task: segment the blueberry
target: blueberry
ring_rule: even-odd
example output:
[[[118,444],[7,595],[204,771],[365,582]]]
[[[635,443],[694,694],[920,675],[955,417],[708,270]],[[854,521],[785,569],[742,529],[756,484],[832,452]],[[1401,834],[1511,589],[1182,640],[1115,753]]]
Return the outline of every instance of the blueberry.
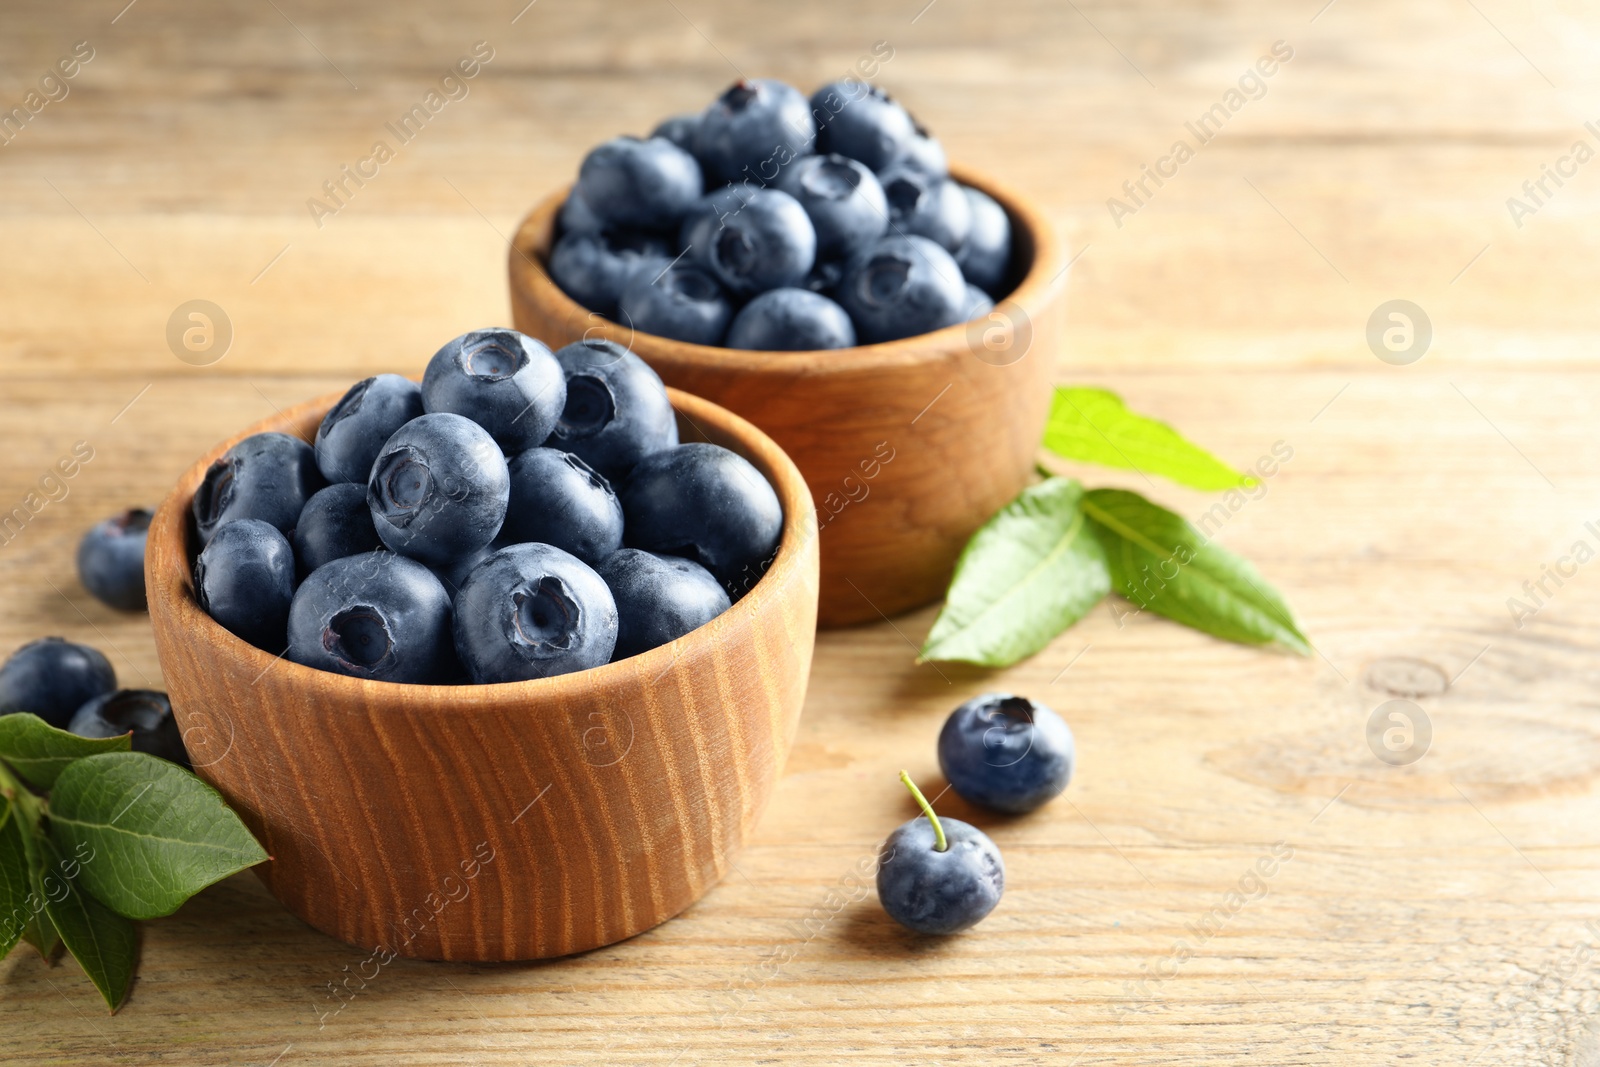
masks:
[[[513,330],[492,328],[471,331],[446,343],[434,354],[422,376],[421,395],[426,413],[452,413],[467,417],[485,429],[507,454],[540,444],[549,436],[565,404],[565,376],[546,344]]]
[[[510,500],[500,538],[506,544],[537,542],[555,545],[593,566],[620,547],[624,524],[622,508],[610,484],[578,456],[552,448],[531,448],[510,459]]]
[[[574,453],[609,480],[617,483],[645,455],[678,445],[679,437],[676,416],[659,375],[637,355],[609,340],[591,338],[569,344],[554,352],[565,373],[567,384],[567,403],[546,446]]]
[[[785,165],[812,152],[817,131],[806,98],[794,88],[772,78],[737,81],[706,109],[694,134],[693,151],[712,185],[736,181],[774,182]]]
[[[389,438],[374,465],[368,485],[368,502],[379,537],[388,548],[426,563],[445,564],[488,545],[499,531],[509,499],[509,475],[504,454],[486,430],[468,418],[454,413],[429,413],[411,421]]]
[[[619,492],[626,521],[624,543],[630,547],[692,559],[709,570],[734,600],[757,581],[777,549],[784,519],[777,495],[762,474],[744,458],[727,449],[708,443],[690,443],[647,456],[636,466]]]
[[[987,315],[995,306],[993,301],[985,291],[970,283],[966,283],[965,287],[966,295],[966,300],[963,312],[963,320],[972,321]]]
[[[948,160],[941,143],[920,126],[915,125],[915,134],[902,151],[888,166],[901,166],[916,170],[932,178],[948,178]]]
[[[730,300],[712,275],[696,267],[679,262],[653,277],[647,272],[638,273],[624,290],[619,300],[619,320],[639,331],[689,343],[705,345],[720,345],[732,313]]]
[[[902,236],[922,236],[934,241],[953,254],[960,250],[967,239],[972,225],[971,205],[959,184],[948,179],[931,177],[913,168],[896,165],[880,175],[890,214],[890,227]]]
[[[884,191],[877,177],[863,164],[840,154],[805,157],[786,171],[781,180],[781,188],[797,200],[810,218],[816,234],[816,255],[818,259],[841,259],[853,255],[883,235],[888,227],[889,213]]]
[[[708,570],[691,560],[626,548],[615,552],[596,568],[615,598],[619,623],[613,661],[638,655],[674,640],[702,626],[730,607],[729,597]]]
[[[451,635],[452,617],[451,598],[437,577],[424,565],[395,553],[378,551],[337,559],[312,573],[295,593],[288,623],[288,657],[295,662],[321,670],[372,680],[433,685],[452,679],[457,672]]]
[[[448,563],[430,566],[430,568],[454,601],[471,570],[486,558],[505,545],[491,542],[491,544]]]
[[[46,637],[21,646],[0,667],[0,714],[32,713],[56,728],[65,729],[78,708],[91,699],[116,689],[115,671],[107,658],[96,649],[57,637]]]
[[[678,114],[663,121],[649,134],[653,138],[664,138],[687,152],[693,152],[693,139],[700,123],[701,113]]]
[[[1074,764],[1074,739],[1068,726],[1052,709],[1022,697],[997,693],[975,697],[956,708],[945,722],[937,742],[940,767],[955,792],[973,804],[1008,813],[1030,812],[1062,792],[1070,781]]]
[[[993,198],[974,188],[961,186],[962,191],[969,203],[971,223],[967,238],[955,257],[967,281],[979,287],[993,297],[1000,296],[1009,275],[1011,252],[1011,225],[1005,211]]]
[[[550,256],[549,269],[551,277],[566,294],[583,307],[608,317],[615,317],[619,294],[635,273],[646,272],[652,277],[672,261],[667,240],[631,231],[602,233],[575,231],[564,235],[556,244]]]
[[[382,548],[367,500],[367,490],[364,484],[341,482],[318,491],[306,504],[293,531],[291,540],[302,576],[333,560]]]
[[[924,237],[887,236],[851,262],[835,297],[850,314],[862,343],[875,343],[917,335],[961,322],[967,302],[966,286],[958,266],[944,249]]]
[[[229,632],[267,652],[277,653],[283,650],[290,603],[295,591],[296,561],[290,544],[276,527],[257,519],[239,519],[222,526],[200,554],[194,568],[195,595],[202,609]]]
[[[727,332],[725,346],[737,349],[804,351],[853,347],[857,343],[854,328],[845,310],[826,296],[801,288],[781,288],[764,292],[752,300],[735,316]]]
[[[283,532],[292,529],[307,499],[327,483],[319,470],[312,447],[296,437],[274,432],[253,435],[237,443],[209,468],[193,498],[192,509],[201,545],[206,544],[221,525],[236,519],[261,519]]]
[[[904,771],[900,777],[912,791],[927,816],[910,820],[893,831],[881,847],[876,881],[880,902],[890,917],[914,932],[933,935],[946,935],[968,929],[990,914],[1004,891],[1004,862],[994,842],[982,831],[960,820],[938,818]]]
[[[575,189],[567,197],[558,213],[556,229],[559,237],[574,233],[598,234],[605,229],[605,225],[578,193]]]
[[[913,121],[904,108],[879,87],[851,79],[824,86],[813,94],[810,101],[812,113],[817,125],[817,151],[836,153],[858,161],[875,170],[885,167],[901,155],[917,134]]]
[[[618,631],[617,611],[611,593],[599,575],[577,557],[547,544],[523,544],[501,549],[473,569],[457,597],[454,636],[456,649],[473,683],[507,682],[554,676],[602,665],[611,658]]]
[[[131,733],[131,750],[149,754],[189,768],[190,762],[168,696],[158,690],[124,689],[100,695],[88,701],[74,714],[68,727],[71,733],[88,738],[109,738]]]
[[[819,260],[805,279],[804,288],[832,298],[843,277],[848,261],[836,260]]]
[[[818,236],[805,210],[794,197],[778,189],[740,187],[734,195],[741,201],[734,210],[715,212],[702,202],[686,221],[682,234],[686,260],[711,272],[723,286],[736,295],[747,296],[774,288],[801,284],[815,262]]]
[[[627,136],[615,138],[592,149],[582,162],[575,191],[602,222],[609,226],[663,230],[676,227],[691,205],[701,196],[704,185],[699,165],[690,153],[666,138],[653,137],[647,140]]]
[[[314,446],[317,465],[328,482],[365,484],[383,442],[404,424],[424,413],[422,397],[417,383],[396,374],[381,374],[356,383],[325,416],[317,432]]]
[[[125,511],[90,528],[79,543],[76,560],[80,581],[89,592],[108,606],[125,611],[143,611],[148,607],[144,579],[144,559],[147,533],[152,516],[148,510],[136,508]]]

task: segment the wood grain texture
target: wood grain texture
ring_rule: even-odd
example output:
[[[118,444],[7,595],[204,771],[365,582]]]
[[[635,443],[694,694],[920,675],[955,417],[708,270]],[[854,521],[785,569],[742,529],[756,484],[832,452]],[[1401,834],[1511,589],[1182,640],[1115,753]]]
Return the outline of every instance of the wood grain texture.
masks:
[[[396,957],[483,962],[536,959],[585,951],[630,937],[684,910],[724,876],[769,800],[797,726],[812,655],[817,583],[817,532],[803,481],[791,461],[756,428],[710,403],[672,390],[683,440],[707,440],[742,453],[771,481],[786,512],[782,540],[772,566],[744,597],[708,625],[647,653],[585,672],[528,682],[475,686],[411,686],[352,678],[308,668],[248,645],[207,618],[193,595],[191,501],[210,464],[244,435],[277,430],[311,440],[338,393],[297,405],[220,443],[183,475],[152,521],[146,564],[151,618],[164,676],[196,770],[228,798],[273,857],[256,871],[290,910],[313,926],[388,961]]]
[[[820,621],[827,627],[874,621],[941,599],[958,555],[974,531],[1028,483],[1045,421],[1065,300],[1066,266],[1049,221],[1022,198],[987,177],[953,164],[952,176],[993,196],[1012,218],[1014,288],[985,318],[903,340],[830,352],[760,352],[694,345],[635,331],[590,312],[567,296],[548,276],[546,266],[566,186],[543,199],[518,228],[508,257],[513,321],[517,328],[556,347],[590,335],[607,337],[639,354],[672,385],[723,405],[764,428],[797,463],[811,489],[823,534]]]

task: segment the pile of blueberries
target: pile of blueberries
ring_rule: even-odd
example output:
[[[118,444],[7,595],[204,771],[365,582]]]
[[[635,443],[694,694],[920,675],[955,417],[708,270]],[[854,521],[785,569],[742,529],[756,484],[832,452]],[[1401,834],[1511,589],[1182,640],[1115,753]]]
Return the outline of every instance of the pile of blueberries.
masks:
[[[1008,290],[1012,272],[1011,221],[994,198],[950,179],[944,150],[895,99],[868,83],[846,79],[820,88],[810,99],[777,79],[737,81],[701,113],[668,118],[647,138],[615,137],[589,152],[558,218],[559,235],[547,263],[552,278],[575,302],[634,329],[690,343],[762,350],[834,349],[913,336],[981,317]]]
[[[510,329],[485,329],[462,334],[433,355],[420,384],[391,373],[360,381],[326,414],[312,445],[282,433],[256,434],[239,442],[209,468],[193,499],[195,591],[202,608],[236,636],[303,665],[362,678],[414,684],[493,683],[555,676],[634,656],[684,635],[715,618],[758,581],[777,550],[783,519],[778,497],[764,476],[742,456],[710,443],[679,443],[676,418],[660,378],[639,357],[606,340],[585,340],[556,350]]]

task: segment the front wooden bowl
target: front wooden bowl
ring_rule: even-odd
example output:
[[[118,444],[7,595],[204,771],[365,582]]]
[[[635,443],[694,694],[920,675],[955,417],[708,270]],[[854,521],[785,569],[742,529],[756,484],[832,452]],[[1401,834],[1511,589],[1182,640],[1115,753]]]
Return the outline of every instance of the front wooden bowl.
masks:
[[[190,501],[208,466],[240,437],[272,429],[309,439],[340,393],[302,404],[216,447],[181,478],[150,527],[146,562],[150,612],[163,672],[197,772],[223,793],[274,858],[257,870],[278,899],[312,926],[363,949],[433,960],[500,961],[560,956],[616,942],[654,926],[688,907],[724,875],[772,793],[796,730],[812,656],[818,588],[818,551],[814,516],[801,474],[775,443],[748,422],[704,400],[669,389],[686,440],[709,440],[743,454],[773,483],[786,513],[781,546],[767,574],[732,608],[704,627],[650,653],[581,673],[537,681],[479,686],[407,686],[320,672],[268,654],[232,636],[203,613],[192,594]]]
[[[1028,483],[1048,410],[1054,358],[1062,328],[1064,271],[1051,225],[1025,202],[982,176],[954,167],[952,176],[995,197],[1013,224],[1016,287],[989,318],[894,342],[823,352],[760,352],[691,345],[633,331],[578,306],[549,279],[545,267],[565,189],[544,200],[520,225],[509,258],[512,311],[515,328],[556,347],[586,336],[605,336],[629,347],[652,365],[669,385],[706,397],[762,427],[795,461],[810,486],[822,532],[820,622],[831,627],[878,619],[935,601],[943,595],[957,555],[973,532]]]

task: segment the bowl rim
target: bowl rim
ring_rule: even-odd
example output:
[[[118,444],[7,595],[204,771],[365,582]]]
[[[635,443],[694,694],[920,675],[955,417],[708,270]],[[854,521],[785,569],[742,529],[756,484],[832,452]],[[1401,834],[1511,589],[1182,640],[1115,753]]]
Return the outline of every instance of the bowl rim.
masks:
[[[204,643],[211,655],[230,657],[258,670],[257,682],[270,671],[287,670],[289,684],[318,689],[319,698],[371,705],[403,704],[405,693],[427,692],[434,701],[453,702],[455,709],[490,711],[514,702],[557,701],[579,689],[604,691],[610,683],[636,676],[656,678],[691,651],[684,646],[717,641],[717,631],[740,625],[753,628],[773,591],[801,577],[802,567],[816,572],[816,518],[809,488],[789,455],[755,425],[715,403],[671,387],[666,389],[674,410],[703,433],[706,426],[735,441],[760,466],[764,464],[785,513],[780,542],[772,563],[759,580],[722,614],[685,635],[639,655],[563,675],[512,682],[437,685],[365,679],[317,669],[265,651],[232,634],[203,611],[195,596],[187,546],[191,500],[207,469],[231,447],[251,435],[268,432],[293,433],[293,427],[332,408],[349,387],[292,406],[259,421],[214,446],[182,474],[157,509],[149,530],[146,573],[151,615],[166,613],[176,630]]]
[[[567,182],[541,199],[519,225],[510,244],[508,260],[513,300],[523,295],[531,304],[552,310],[557,318],[570,322],[593,321],[584,337],[599,335],[647,357],[661,357],[698,369],[790,375],[823,359],[827,370],[860,371],[937,362],[954,350],[966,350],[965,335],[984,317],[905,338],[841,349],[786,351],[751,350],[693,344],[638,331],[583,307],[561,290],[549,276],[540,248],[554,236],[555,218],[575,183]],[[1067,277],[1071,262],[1059,267],[1061,247],[1054,228],[1038,208],[1008,187],[968,167],[952,162],[949,166],[949,177],[990,196],[1006,211],[1014,230],[1026,232],[1033,247],[1032,261],[1014,288],[994,305],[1020,309],[1026,319],[1048,307]]]

